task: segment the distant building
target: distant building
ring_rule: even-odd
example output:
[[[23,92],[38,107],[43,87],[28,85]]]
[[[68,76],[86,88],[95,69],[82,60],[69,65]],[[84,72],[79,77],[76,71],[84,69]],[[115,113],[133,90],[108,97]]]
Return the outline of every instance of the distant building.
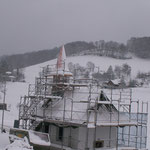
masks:
[[[103,83],[103,87],[106,88],[112,89],[125,88],[126,86],[125,82],[122,82],[121,79],[115,79],[113,80],[106,81]]]

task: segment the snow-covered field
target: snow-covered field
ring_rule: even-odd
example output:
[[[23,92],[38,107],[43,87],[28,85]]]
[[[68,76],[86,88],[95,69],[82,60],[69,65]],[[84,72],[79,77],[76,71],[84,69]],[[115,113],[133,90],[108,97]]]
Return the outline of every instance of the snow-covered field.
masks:
[[[9,111],[5,111],[5,125],[9,126],[13,125],[13,121],[14,119],[18,119],[18,108],[17,106],[20,100],[19,97],[20,97],[26,94],[28,89],[28,84],[26,83],[12,82],[8,82],[6,85],[6,102],[10,108],[7,108],[11,110]],[[3,100],[3,93],[1,93],[1,97],[0,102],[4,101]],[[1,119],[1,115],[2,111],[0,111],[0,117]],[[1,125],[1,120],[0,123]]]
[[[113,68],[114,67],[117,65],[121,66],[121,65],[126,63],[131,66],[132,70],[132,76],[135,76],[138,72],[139,71],[147,72],[150,71],[150,60],[147,60],[134,57],[133,59],[122,60],[118,59],[111,58],[107,57],[91,56],[80,56],[76,57],[70,57],[66,60],[69,62],[78,63],[85,66],[88,61],[94,62],[95,66],[99,66],[100,68],[100,70],[106,71],[111,64]]]
[[[71,62],[75,64],[78,63],[82,66],[86,66],[86,63],[90,61],[94,63],[96,65],[94,66],[100,67],[100,70],[105,71],[106,71],[110,65],[112,65],[113,69],[116,65],[121,66],[121,65],[126,63],[131,66],[132,70],[131,73],[132,77],[135,77],[139,71],[144,72],[149,72],[150,70],[150,60],[148,60],[137,58],[136,57],[132,59],[123,60],[106,57],[92,56],[75,56],[73,57],[68,57],[66,61],[67,63]],[[32,83],[34,83],[34,80],[33,80],[35,76],[38,76],[39,69],[47,65],[52,64],[56,64],[56,59],[53,60],[49,61],[36,65],[28,67],[27,67],[25,72],[26,74],[26,81]]]
[[[37,77],[41,67],[43,67],[49,64],[54,64],[56,63],[56,59],[47,62],[32,66],[25,68],[25,77],[26,83],[12,82],[8,82],[7,85],[6,98],[6,102],[9,104],[7,105],[11,104],[11,108],[10,111],[6,111],[5,114],[5,120],[4,122],[5,126],[13,126],[14,119],[18,119],[18,110],[17,106],[20,100],[20,96],[27,94],[28,88],[29,83],[30,83],[34,84],[34,80],[36,76]],[[67,63],[71,62],[75,63],[79,63],[81,65],[85,66],[88,61],[95,63],[95,65],[100,67],[101,70],[107,70],[110,65],[114,66],[117,65],[121,65],[125,63],[129,64],[132,68],[132,76],[135,76],[139,70],[140,71],[146,72],[150,71],[150,60],[145,60],[137,58],[132,59],[128,60],[122,60],[105,57],[89,56],[80,56],[76,57],[71,57],[67,58]],[[150,101],[150,88],[134,88],[133,91],[133,99],[136,100]],[[6,134],[0,134],[0,149],[4,148],[9,142],[8,139],[8,135]],[[147,145],[148,143],[148,147],[150,150],[150,135],[148,134],[148,140]],[[0,92],[0,102],[2,102],[3,98],[3,94],[4,93]],[[148,132],[149,134],[150,132],[150,121],[148,121]],[[1,123],[1,115],[2,111],[0,111],[0,125]],[[149,115],[150,113],[150,108],[149,110]]]
[[[7,143],[9,143],[8,134],[8,133],[3,134],[5,133],[1,134],[0,133],[0,138],[1,142],[0,146],[0,150],[2,149],[3,150],[33,150],[33,147],[29,145],[28,140],[26,137],[24,139],[20,140],[15,140],[13,143],[9,144]]]

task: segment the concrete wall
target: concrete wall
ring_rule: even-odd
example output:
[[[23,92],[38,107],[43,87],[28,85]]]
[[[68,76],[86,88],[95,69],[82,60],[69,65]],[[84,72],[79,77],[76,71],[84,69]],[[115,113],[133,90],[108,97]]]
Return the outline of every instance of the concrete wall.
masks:
[[[73,127],[64,128],[63,135],[63,141],[58,140],[58,127],[53,125],[50,125],[49,131],[50,135],[51,142],[55,144],[61,145],[63,144],[65,146],[80,150],[82,150],[86,148],[90,148],[88,149],[93,150],[94,148],[95,138],[94,134],[95,130],[94,128],[89,128],[88,133],[88,144],[86,144],[86,137],[87,129],[86,127],[72,128]],[[113,140],[109,143],[109,139],[110,127],[97,127],[96,130],[96,141],[103,140],[104,140],[104,147],[109,147],[109,144],[110,144],[111,147],[115,147],[116,145],[117,133],[117,129],[116,127],[112,127],[111,130],[111,140]]]
[[[63,144],[64,146],[71,147],[77,149],[78,145],[78,138],[79,128],[75,128],[69,127],[64,128],[63,135],[63,139],[61,142],[58,138],[58,127],[53,125],[50,125],[49,127],[49,131],[51,142],[55,144],[61,145]]]
[[[110,129],[109,127],[97,127],[96,132],[96,141],[103,140],[104,140],[104,147],[109,147],[109,140],[108,142]],[[79,141],[80,141],[78,145],[78,149],[85,149],[86,147],[86,130],[88,130],[84,127],[80,127],[79,130]],[[91,150],[94,149],[94,145],[95,141],[94,132],[95,129],[93,128],[89,128],[88,139],[88,143],[87,147]],[[112,142],[111,140],[110,145],[112,147],[115,147],[116,143],[117,135],[117,129],[116,127],[112,127],[111,130],[111,138]]]

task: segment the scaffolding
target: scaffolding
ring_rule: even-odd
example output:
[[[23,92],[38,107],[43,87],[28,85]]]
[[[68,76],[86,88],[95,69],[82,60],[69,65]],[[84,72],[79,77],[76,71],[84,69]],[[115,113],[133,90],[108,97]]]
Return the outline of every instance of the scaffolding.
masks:
[[[96,144],[98,133],[99,127],[103,127],[107,128],[109,132],[108,138],[100,138],[101,141],[107,142],[107,148],[114,148],[112,143],[115,143],[115,149],[117,150],[121,147],[133,147],[139,149],[146,148],[147,134],[147,125],[148,103],[144,102],[137,101],[132,99],[132,89],[103,89],[97,81],[98,80],[92,79],[74,78],[72,74],[65,67],[65,63],[63,63],[64,68],[60,69],[55,65],[49,65],[43,68],[41,72],[39,77],[35,79],[35,85],[29,85],[28,94],[27,96],[21,97],[19,108],[19,116],[20,128],[26,129],[30,129],[35,130],[41,125],[43,130],[43,124],[47,123],[58,126],[58,127],[69,128],[69,137],[61,136],[61,143],[57,144],[57,142],[53,144],[57,148],[59,144],[61,149],[65,149],[67,147],[72,147],[72,141],[82,144],[85,149],[89,149],[89,142],[91,134],[91,129],[93,129],[92,135],[94,143],[93,149],[96,149]],[[72,127],[84,127],[86,130],[86,136],[85,140],[79,139],[74,139],[72,132]],[[115,138],[112,138],[114,127],[117,133]],[[55,136],[51,131],[49,128],[51,138]],[[65,141],[69,141],[67,145]],[[103,148],[103,142],[101,148]],[[77,147],[76,149],[82,149]]]

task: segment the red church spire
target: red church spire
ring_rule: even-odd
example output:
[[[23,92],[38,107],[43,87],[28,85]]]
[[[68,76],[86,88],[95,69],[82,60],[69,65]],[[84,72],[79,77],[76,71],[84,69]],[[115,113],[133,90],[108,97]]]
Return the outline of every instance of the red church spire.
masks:
[[[64,46],[62,46],[59,53],[57,60],[57,68],[63,68],[66,58],[66,55]]]

